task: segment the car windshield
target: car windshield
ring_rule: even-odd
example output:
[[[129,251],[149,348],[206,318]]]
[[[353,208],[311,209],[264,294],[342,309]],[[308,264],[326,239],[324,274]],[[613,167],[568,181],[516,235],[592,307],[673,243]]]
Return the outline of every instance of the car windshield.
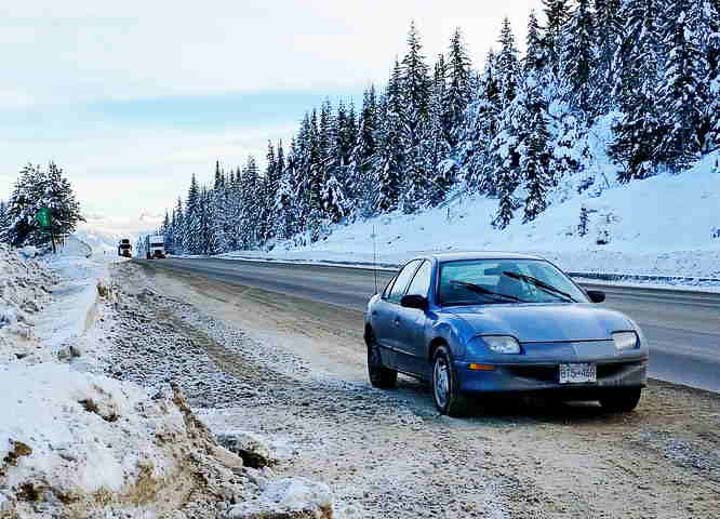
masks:
[[[468,260],[448,262],[441,265],[438,298],[441,306],[453,306],[487,304],[538,303],[560,302],[571,303],[588,301],[584,293],[564,274],[550,263],[540,260],[520,260],[503,259],[501,260]]]

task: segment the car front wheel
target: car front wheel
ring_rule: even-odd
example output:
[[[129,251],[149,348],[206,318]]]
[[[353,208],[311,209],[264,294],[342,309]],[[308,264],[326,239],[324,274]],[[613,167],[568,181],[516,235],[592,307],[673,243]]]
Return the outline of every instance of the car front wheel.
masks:
[[[468,405],[467,398],[460,393],[458,387],[458,383],[452,365],[450,352],[447,347],[443,345],[437,348],[433,357],[432,382],[433,397],[436,407],[440,413],[452,416],[463,416],[467,411]]]
[[[603,409],[609,412],[629,412],[634,410],[637,406],[641,396],[641,388],[626,388],[624,389],[618,389],[609,391],[608,393],[600,396],[599,400]]]
[[[377,343],[373,334],[370,331],[366,339],[367,347],[367,361],[369,378],[372,386],[385,389],[395,387],[397,380],[397,371],[385,367],[382,361],[380,347]]]

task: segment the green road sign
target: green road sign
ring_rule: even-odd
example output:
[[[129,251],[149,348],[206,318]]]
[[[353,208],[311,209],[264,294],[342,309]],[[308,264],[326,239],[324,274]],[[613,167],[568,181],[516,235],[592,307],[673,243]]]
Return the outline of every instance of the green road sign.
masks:
[[[51,213],[49,208],[42,207],[44,208],[39,209],[35,216],[35,218],[39,224],[41,228],[49,228],[51,225]]]

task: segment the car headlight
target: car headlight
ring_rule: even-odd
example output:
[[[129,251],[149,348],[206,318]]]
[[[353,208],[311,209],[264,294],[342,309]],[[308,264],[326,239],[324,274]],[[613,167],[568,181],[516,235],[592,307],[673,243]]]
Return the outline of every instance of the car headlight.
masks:
[[[617,350],[625,350],[634,349],[638,347],[639,342],[639,338],[636,332],[632,331],[627,331],[625,332],[616,332],[612,334],[612,338],[614,343]]]
[[[519,354],[521,351],[520,345],[514,337],[510,336],[482,336],[482,339],[485,343],[493,352],[505,354]]]

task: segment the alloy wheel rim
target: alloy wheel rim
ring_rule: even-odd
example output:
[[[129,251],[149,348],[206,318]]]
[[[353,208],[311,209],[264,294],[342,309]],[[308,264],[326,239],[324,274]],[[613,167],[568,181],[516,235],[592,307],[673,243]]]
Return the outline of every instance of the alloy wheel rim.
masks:
[[[434,392],[437,403],[440,407],[444,407],[446,404],[450,387],[449,369],[443,358],[438,358],[435,363],[434,372]]]

